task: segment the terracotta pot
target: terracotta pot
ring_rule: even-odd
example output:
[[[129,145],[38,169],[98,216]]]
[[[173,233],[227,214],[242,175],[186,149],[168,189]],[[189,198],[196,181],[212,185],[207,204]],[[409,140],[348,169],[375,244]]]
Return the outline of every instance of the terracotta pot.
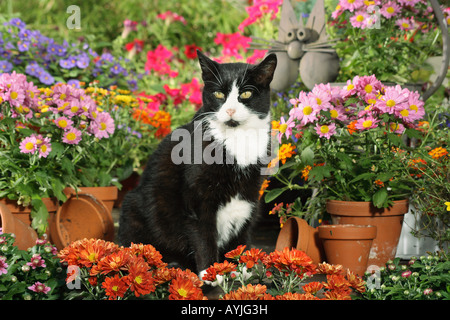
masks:
[[[0,199],[0,203],[6,206],[15,217],[21,221],[26,225],[31,227],[32,219],[30,214],[32,210],[32,206],[27,206],[25,207],[17,204],[17,201],[3,198]],[[41,198],[46,207],[49,214],[48,225],[49,225],[59,206],[59,204],[56,198]],[[51,232],[48,226],[46,232],[47,240],[52,241],[51,236]]]
[[[377,228],[374,226],[344,224],[340,225],[327,225],[319,226],[319,236],[322,240],[328,264],[339,264],[362,276],[367,269],[369,256],[373,240],[377,234]]]
[[[109,213],[111,214],[114,204],[118,197],[118,188],[114,186],[107,187],[79,187],[79,193],[88,194],[92,195],[99,200],[101,200],[106,207]],[[76,195],[75,189],[69,188],[65,188],[63,192],[67,195]]]
[[[68,246],[71,242],[85,238],[90,238],[103,239],[108,241],[112,241],[114,237],[114,227],[112,218],[103,202],[89,194],[85,194],[79,193],[77,196],[73,195],[60,207],[50,225],[53,243],[60,250]]]
[[[371,225],[377,227],[377,237],[374,239],[370,253],[368,265],[375,265],[380,267],[384,266],[387,261],[394,259],[402,227],[404,214],[408,211],[409,204],[407,200],[394,201],[394,205],[388,208],[375,208],[371,202],[358,202],[330,200],[326,203],[327,212],[331,215],[333,224],[342,224]]]
[[[291,217],[286,222],[280,232],[276,244],[276,250],[282,251],[285,247],[294,248],[303,251],[312,259],[315,264],[325,261],[325,256],[322,244],[318,233],[318,229],[312,227],[303,219],[296,217]]]
[[[35,245],[38,238],[36,231],[28,225],[19,219],[10,211],[6,205],[0,203],[0,225],[3,233],[11,233],[15,234],[16,238],[14,243],[20,250],[25,250]]]

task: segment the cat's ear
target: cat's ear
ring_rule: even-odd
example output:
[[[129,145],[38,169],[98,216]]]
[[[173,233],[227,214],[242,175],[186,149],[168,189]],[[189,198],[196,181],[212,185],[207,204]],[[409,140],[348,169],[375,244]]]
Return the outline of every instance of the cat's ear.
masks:
[[[276,54],[272,53],[273,54],[270,54],[261,62],[253,69],[252,73],[254,77],[255,82],[264,87],[269,87],[270,84],[273,78],[277,63],[277,58]]]
[[[202,72],[202,78],[204,82],[209,81],[207,80],[212,80],[216,79],[216,75],[218,72],[218,63],[212,60],[202,53],[201,51],[197,50],[197,54],[199,62]]]

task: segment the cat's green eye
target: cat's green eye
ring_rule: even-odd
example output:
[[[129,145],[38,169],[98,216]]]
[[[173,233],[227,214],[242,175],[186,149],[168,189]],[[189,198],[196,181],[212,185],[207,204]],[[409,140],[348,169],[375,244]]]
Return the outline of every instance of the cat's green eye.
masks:
[[[216,98],[219,99],[224,99],[225,97],[224,93],[216,91],[216,92],[213,93]]]
[[[248,99],[252,96],[252,92],[250,91],[246,91],[242,93],[241,92],[240,97],[242,99]]]

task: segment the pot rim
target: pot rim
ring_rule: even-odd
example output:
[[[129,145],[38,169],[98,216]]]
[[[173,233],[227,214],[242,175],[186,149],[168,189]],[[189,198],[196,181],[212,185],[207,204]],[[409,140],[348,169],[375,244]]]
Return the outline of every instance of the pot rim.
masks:
[[[405,199],[401,200],[395,200],[393,206],[386,208],[376,208],[372,202],[358,201],[326,200],[326,206],[327,212],[332,215],[343,216],[367,216],[371,217],[390,216],[394,216],[403,215],[408,212],[409,208],[409,199]]]
[[[319,231],[319,236],[321,239],[344,240],[372,240],[376,237],[377,233],[377,226],[367,225],[343,224],[339,224],[337,225],[323,225],[318,227]]]

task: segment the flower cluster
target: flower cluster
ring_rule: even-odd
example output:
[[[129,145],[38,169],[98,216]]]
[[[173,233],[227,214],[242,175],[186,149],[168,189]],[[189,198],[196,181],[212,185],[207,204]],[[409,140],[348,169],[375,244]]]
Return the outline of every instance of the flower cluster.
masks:
[[[224,256],[234,262],[225,261],[221,263],[216,263],[206,270],[203,280],[214,285],[218,285],[224,291],[223,300],[334,300],[351,299],[351,294],[358,292],[364,292],[365,288],[363,279],[349,271],[344,271],[342,266],[322,263],[317,266],[313,264],[312,260],[303,251],[286,248],[281,251],[276,250],[269,254],[254,248],[247,250],[245,245],[241,245]],[[304,284],[305,280],[319,274],[326,275],[326,281],[310,281]]]
[[[6,197],[17,200],[19,204],[28,205],[33,201],[33,209],[32,213],[33,227],[38,228],[41,233],[47,224],[47,211],[40,198],[53,196],[64,202],[66,198],[62,191],[68,185],[77,186],[81,175],[85,174],[79,170],[85,159],[92,156],[91,150],[103,145],[104,141],[115,133],[115,124],[110,114],[97,106],[94,100],[82,90],[67,84],[59,84],[52,87],[38,89],[32,82],[28,82],[26,76],[14,71],[10,74],[4,72],[0,77],[0,138],[2,142],[3,156],[0,162],[0,197]],[[18,186],[18,181],[22,181],[23,187]],[[40,213],[39,217],[34,215]]]
[[[314,201],[314,206],[310,203],[300,210],[305,209],[309,212],[318,212],[315,207],[320,205],[320,201],[329,198],[358,201],[372,201],[376,207],[387,207],[391,201],[411,193],[412,187],[402,173],[403,161],[406,154],[401,148],[406,149],[402,136],[421,138],[421,133],[417,130],[419,121],[425,114],[423,102],[417,92],[413,92],[398,85],[391,87],[383,85],[376,77],[372,76],[356,76],[342,87],[334,87],[329,84],[318,84],[309,92],[300,91],[299,96],[290,100],[291,106],[287,120],[283,116],[276,126],[280,143],[286,140],[295,144],[297,156],[293,159],[287,159],[286,164],[281,166],[274,176],[286,186],[272,190],[266,195],[266,201],[271,202],[285,190],[292,189],[318,188],[309,201]]]
[[[372,272],[367,272],[365,276],[366,284],[366,290],[363,294],[363,299],[380,300],[448,300],[450,297],[450,290],[448,286],[450,266],[450,262],[447,256],[441,252],[438,254],[423,256],[419,258],[413,257],[406,263],[401,263],[399,258],[387,262],[385,266],[378,269]]]
[[[45,36],[38,30],[29,30],[25,22],[18,18],[14,18],[0,26],[0,71],[7,73],[15,71],[27,74],[29,77],[43,85],[49,86],[61,82],[78,85],[79,81],[89,82],[95,79],[101,80],[102,86],[108,86],[112,84],[121,84],[128,88],[132,88],[136,85],[136,81],[133,77],[134,73],[126,69],[126,60],[120,57],[116,58],[109,53],[97,54],[86,42],[80,45],[70,44],[65,41],[60,43],[53,39]]]
[[[248,13],[248,17],[239,25],[238,29],[242,32],[246,27],[255,23],[261,19],[264,15],[270,15],[270,20],[274,20],[277,16],[280,7],[283,1],[279,0],[254,0],[252,4],[246,8],[246,12]]]
[[[420,0],[403,1],[383,0],[368,1],[358,0],[340,0],[336,9],[332,14],[331,27],[328,31],[332,38],[340,39],[335,46],[337,53],[341,59],[339,81],[354,77],[356,75],[375,74],[381,81],[392,81],[400,84],[407,83],[420,83],[427,82],[431,73],[425,64],[428,57],[441,55],[442,51],[438,43],[441,32],[433,11],[426,1]],[[443,8],[444,12],[449,11]]]
[[[114,243],[96,239],[82,239],[74,242],[59,252],[58,256],[62,264],[68,266],[67,283],[79,280],[86,290],[72,294],[97,299],[121,300],[136,297],[168,298],[172,300],[200,300],[204,298],[201,289],[203,283],[192,271],[172,268],[167,268],[167,264],[163,262],[161,254],[151,245],[133,244],[129,247],[120,247]]]
[[[57,253],[57,249],[45,240],[38,239],[33,247],[26,251],[20,250],[14,245],[15,237],[13,234],[2,233],[0,227],[0,300],[41,300],[58,299],[62,291],[64,284],[64,277],[61,266],[55,257]]]

